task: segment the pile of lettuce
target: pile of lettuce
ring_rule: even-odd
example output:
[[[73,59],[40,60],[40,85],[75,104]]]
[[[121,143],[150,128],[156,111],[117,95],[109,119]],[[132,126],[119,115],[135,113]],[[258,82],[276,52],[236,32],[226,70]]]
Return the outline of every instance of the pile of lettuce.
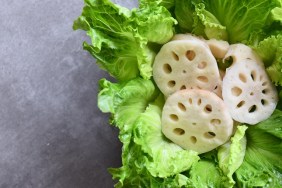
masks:
[[[85,30],[91,39],[91,44],[84,42],[83,47],[95,57],[97,64],[115,78],[115,83],[102,78],[99,83],[98,106],[104,113],[111,113],[111,124],[119,128],[119,139],[123,143],[122,152],[122,167],[108,169],[117,181],[116,187],[216,187],[282,187],[282,110],[282,42],[282,0],[276,0],[139,0],[139,7],[131,10],[115,4],[108,0],[86,0],[81,16],[74,23],[73,28]],[[175,33],[192,33],[209,39],[214,38],[228,41],[230,43],[244,43],[253,48],[263,60],[268,74],[278,90],[280,99],[277,108],[270,118],[254,126],[238,125],[234,135],[229,142],[213,151],[199,155],[193,151],[184,150],[163,136],[161,129],[161,113],[165,100],[152,79],[152,65],[156,54],[164,43],[168,42]]]

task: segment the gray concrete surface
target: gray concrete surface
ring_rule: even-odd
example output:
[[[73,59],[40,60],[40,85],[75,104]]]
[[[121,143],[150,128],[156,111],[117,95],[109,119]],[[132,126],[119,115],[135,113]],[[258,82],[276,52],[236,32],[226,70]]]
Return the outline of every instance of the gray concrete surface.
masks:
[[[83,4],[83,0],[70,0],[66,1],[56,0],[27,0],[23,1],[3,0],[0,7],[0,188],[87,188],[93,187],[102,188],[113,187],[113,182],[107,170],[108,167],[119,167],[121,163],[120,155],[121,145],[117,137],[117,130],[108,125],[108,115],[101,113],[97,107],[97,83],[100,78],[107,77],[106,73],[98,69],[92,57],[82,49],[82,41],[87,39],[83,31],[72,31],[72,21],[80,15]]]

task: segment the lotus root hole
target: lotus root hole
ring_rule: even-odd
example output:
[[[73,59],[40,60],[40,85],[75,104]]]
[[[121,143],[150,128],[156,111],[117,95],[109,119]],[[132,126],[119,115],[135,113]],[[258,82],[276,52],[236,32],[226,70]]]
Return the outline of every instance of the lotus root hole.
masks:
[[[266,86],[267,84],[266,80],[265,82],[262,83],[262,86]]]
[[[195,136],[191,136],[190,139],[193,144],[195,144],[197,142],[197,138]]]
[[[262,99],[261,102],[262,105],[267,105],[267,101],[264,99]]]
[[[255,94],[252,92],[249,94],[252,96]]]
[[[251,71],[251,77],[253,81],[256,81],[257,77],[256,71],[252,70],[254,71]]]
[[[168,82],[168,86],[172,88],[173,87],[175,86],[176,82],[173,80],[172,80]]]
[[[179,118],[178,117],[176,114],[171,114],[170,117],[170,119],[174,121],[178,121]]]
[[[237,108],[238,108],[242,107],[245,103],[245,101],[241,101],[237,104]]]
[[[255,112],[257,108],[256,105],[252,105],[249,109],[249,111],[248,109],[249,113],[251,113]]]
[[[178,108],[182,111],[186,111],[186,108],[184,104],[179,102],[178,104]]]
[[[237,97],[242,93],[242,89],[238,87],[234,87],[231,89],[232,95]]]
[[[204,69],[207,65],[208,64],[204,61],[203,61],[199,63],[198,66],[199,69]]]
[[[191,103],[192,105],[193,100],[192,102],[192,98],[189,98],[188,100],[190,105]]]
[[[180,89],[181,90],[187,89],[186,88],[186,86],[184,85],[182,85]]]
[[[227,68],[228,67],[237,59],[231,56],[229,56],[225,58],[223,63],[227,64]]]
[[[185,130],[184,130],[180,128],[176,128],[172,131],[177,135],[184,135],[185,134]]]
[[[195,126],[198,124],[195,122],[193,122],[192,125]]]
[[[213,119],[209,122],[213,125],[216,126],[221,124],[221,120],[219,119]]]
[[[185,70],[182,71],[184,75],[185,74],[188,72]]]
[[[216,138],[216,134],[213,132],[209,132],[211,131],[204,133],[204,137],[210,139],[214,138],[215,136]]]
[[[262,90],[263,95],[264,94],[267,94],[268,93],[268,89],[266,89]]]
[[[247,81],[247,80],[246,76],[242,73],[239,74],[239,78],[242,82],[246,83]]]
[[[164,72],[168,74],[172,72],[172,69],[170,65],[168,64],[164,64],[163,68]]]
[[[212,111],[212,107],[209,103],[208,105],[206,105],[204,109],[206,113],[211,113]]]
[[[172,56],[174,60],[179,61],[179,56],[174,52],[172,52]]]
[[[198,105],[201,105],[202,101],[200,97],[197,102]]]
[[[186,52],[186,56],[188,60],[192,61],[195,57],[196,55],[194,51],[193,50],[189,50]]]
[[[205,76],[198,76],[197,78],[199,81],[207,83],[208,82],[208,78]]]

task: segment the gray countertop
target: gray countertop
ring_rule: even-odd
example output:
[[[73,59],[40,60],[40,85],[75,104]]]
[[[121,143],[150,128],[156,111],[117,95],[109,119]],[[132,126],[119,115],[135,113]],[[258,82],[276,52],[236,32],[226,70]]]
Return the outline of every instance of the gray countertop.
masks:
[[[0,12],[0,127],[0,188],[77,188],[99,187],[104,188],[113,187],[111,176],[107,171],[107,167],[119,167],[121,163],[121,145],[117,137],[118,132],[116,128],[109,126],[108,121],[109,115],[101,113],[97,107],[97,81],[104,77],[109,78],[105,72],[99,70],[92,57],[82,49],[82,42],[88,39],[83,31],[72,31],[72,22],[80,15],[83,5],[83,0],[71,0],[67,1],[55,0],[45,0],[39,1],[35,0],[17,1],[1,1]]]

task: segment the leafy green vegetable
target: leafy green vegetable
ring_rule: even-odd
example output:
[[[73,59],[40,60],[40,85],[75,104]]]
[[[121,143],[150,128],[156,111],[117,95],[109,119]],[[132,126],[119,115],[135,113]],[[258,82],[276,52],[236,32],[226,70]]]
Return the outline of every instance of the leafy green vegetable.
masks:
[[[177,20],[180,27],[182,33],[188,32],[191,33],[193,29],[194,23],[194,14],[195,8],[192,1],[176,0],[175,1],[175,16]],[[200,30],[203,31],[204,27]],[[203,32],[202,32],[203,34],[205,33]],[[200,35],[203,36],[205,35]],[[202,24],[201,25],[202,27]]]
[[[82,15],[74,22],[73,29],[84,29],[90,37],[92,42],[92,46],[84,42],[83,47],[87,50],[96,58],[99,65],[120,81],[132,79],[140,75],[147,80],[151,77],[152,67],[151,68],[155,54],[156,53],[147,46],[147,42],[152,42],[163,43],[169,40],[174,34],[173,26],[176,22],[170,15],[169,11],[155,3],[151,3],[139,9],[135,9],[131,11],[123,7],[118,6],[107,0],[85,0],[85,7],[83,8]]]
[[[238,170],[235,172],[237,181],[239,187],[277,187],[281,187],[282,183],[282,164],[281,160],[282,152],[282,111],[276,110],[272,116],[268,119],[260,123],[255,126],[250,126],[247,131],[247,148],[244,161]]]
[[[98,107],[104,112],[111,112],[113,115],[113,121],[112,123],[120,129],[120,133],[119,137],[125,148],[126,148],[130,141],[132,133],[133,128],[133,124],[140,114],[144,112],[149,103],[154,100],[157,96],[159,92],[151,80],[146,80],[139,78],[137,78],[132,80],[124,82],[118,83],[112,83],[104,79],[100,80],[100,91],[98,95]]]
[[[175,11],[176,17],[181,27],[187,32],[195,32],[195,26],[196,28],[196,34],[206,34],[201,36],[211,37],[215,37],[221,39],[228,39],[228,41],[232,43],[243,42],[247,42],[254,33],[259,32],[264,29],[268,16],[273,8],[280,6],[280,2],[275,0],[270,1],[268,0],[244,0],[240,1],[234,0],[191,0],[191,2],[176,0],[176,7]],[[187,19],[189,21],[183,21]],[[194,23],[196,19],[197,23]],[[218,32],[219,34],[215,33]]]
[[[219,167],[220,167],[223,173],[227,178],[227,179],[223,178],[223,180],[225,187],[230,187],[234,186],[236,182],[234,181],[232,176],[235,171],[239,168],[242,163],[243,162],[246,148],[246,142],[245,131],[247,130],[247,126],[238,126],[235,134],[231,139],[230,141],[223,145],[219,147],[218,152]]]
[[[282,85],[282,31],[280,35],[275,36],[271,36],[265,39],[255,46],[254,47],[255,50],[262,59],[265,64],[268,74],[273,82],[277,85]]]
[[[210,39],[213,38],[215,39],[226,40],[228,39],[228,35],[227,32],[226,27],[222,25],[218,19],[211,13],[209,11],[205,10],[205,5],[203,4],[198,4],[195,9],[196,17],[194,17],[194,21],[195,21],[194,25],[194,29],[191,31],[197,35],[200,35],[205,36]]]
[[[136,28],[138,28],[138,33],[149,42],[154,42],[159,44],[163,44],[167,42],[171,39],[174,34],[174,30],[172,26],[177,23],[176,20],[171,17],[171,15],[168,10],[161,6],[157,6],[157,3],[145,3],[147,4],[142,6],[141,5],[142,9],[137,9],[136,11],[132,12],[132,18],[135,23],[137,23]],[[161,22],[159,21],[162,20]]]
[[[216,188],[223,187],[222,184],[223,178],[220,170],[216,164],[213,160],[202,159],[199,162],[192,166],[192,167],[189,173],[190,176],[188,186],[186,187],[205,188],[203,187]]]

